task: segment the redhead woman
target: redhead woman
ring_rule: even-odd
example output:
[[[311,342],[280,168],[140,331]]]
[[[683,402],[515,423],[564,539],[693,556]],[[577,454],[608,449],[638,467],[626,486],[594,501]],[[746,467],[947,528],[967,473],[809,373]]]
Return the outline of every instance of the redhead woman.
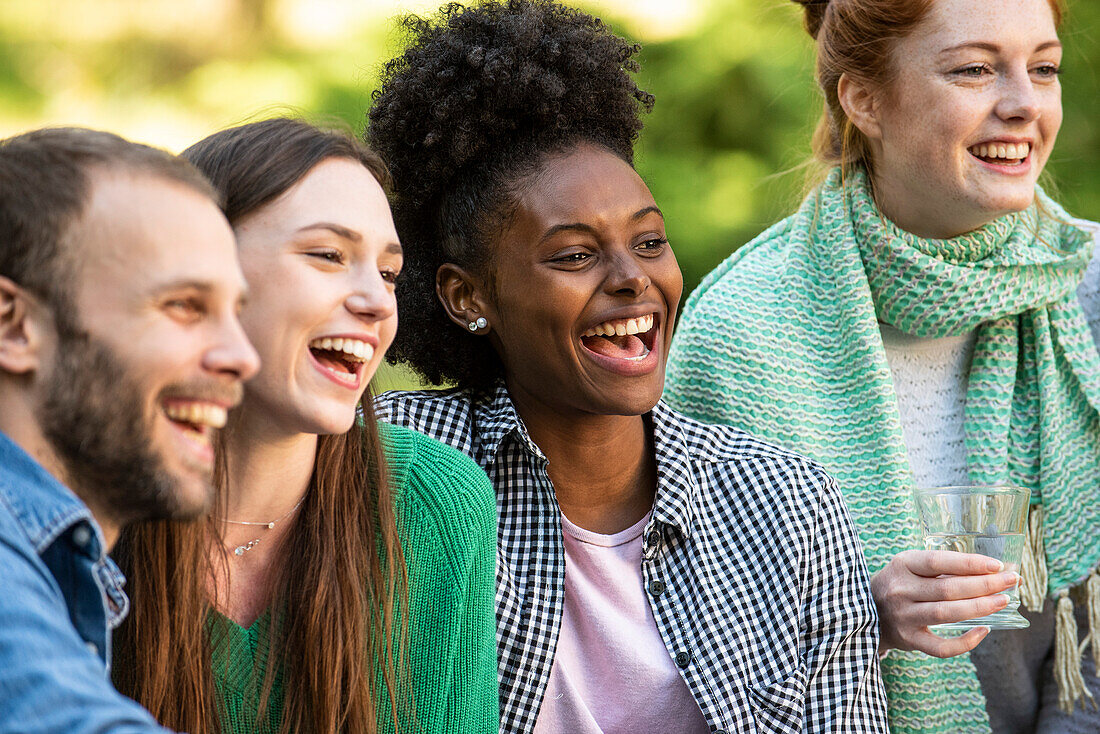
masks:
[[[1100,651],[1100,437],[1100,264],[1093,256],[1097,225],[1074,219],[1036,186],[1061,126],[1061,5],[1054,0],[835,0],[801,3],[818,49],[818,78],[826,103],[814,150],[833,169],[797,212],[733,254],[688,300],[671,359],[668,398],[696,418],[733,423],[820,461],[836,475],[862,537],[881,620],[883,665],[894,732],[1094,732],[1100,730],[1094,660]],[[1022,576],[983,556],[924,550],[912,499],[914,486],[1014,484],[1030,488],[1032,499]],[[1018,584],[1031,626],[1025,630],[974,629],[953,639],[932,634],[929,625],[979,618],[1006,606],[1006,590]],[[1091,617],[1093,649],[1082,666],[1078,651],[1086,616]]]
[[[683,284],[660,208],[631,164],[640,111],[653,103],[631,78],[636,50],[587,14],[550,2],[514,0],[448,8],[436,22],[410,18],[411,46],[387,67],[370,116],[369,139],[395,172],[395,219],[406,250],[407,279],[398,293],[403,316],[393,352],[432,382],[451,382],[454,390],[383,394],[377,403],[380,416],[443,440],[474,457],[494,481],[499,515],[497,590],[502,732],[519,733],[885,732],[885,707],[877,661],[876,619],[856,538],[835,483],[818,465],[729,429],[690,421],[660,403],[667,352]]]
[[[117,684],[174,729],[193,732],[496,732],[498,723],[493,604],[495,525],[490,485],[477,464],[450,448],[407,430],[377,424],[363,394],[398,326],[394,289],[404,258],[385,196],[387,173],[377,156],[347,136],[289,119],[273,119],[218,132],[184,152],[224,196],[225,212],[237,235],[241,265],[251,289],[240,318],[263,363],[239,407],[228,415],[216,480],[222,503],[204,525],[165,524],[132,532],[122,545],[134,606],[115,666]],[[183,299],[178,317],[197,323],[205,314]]]

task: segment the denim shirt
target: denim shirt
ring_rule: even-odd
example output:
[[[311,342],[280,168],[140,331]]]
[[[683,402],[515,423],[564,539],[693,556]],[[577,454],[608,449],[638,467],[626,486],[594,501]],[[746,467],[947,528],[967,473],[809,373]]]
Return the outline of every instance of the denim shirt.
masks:
[[[118,693],[109,682],[111,630],[123,620],[129,603],[122,589],[124,578],[107,555],[103,535],[85,504],[4,434],[0,433],[0,734],[81,734],[85,732],[164,733],[150,715],[134,702]]]

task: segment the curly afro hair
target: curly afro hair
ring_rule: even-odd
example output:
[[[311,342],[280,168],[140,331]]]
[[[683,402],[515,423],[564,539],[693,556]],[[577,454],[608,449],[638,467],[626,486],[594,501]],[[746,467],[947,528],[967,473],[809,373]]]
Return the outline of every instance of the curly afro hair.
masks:
[[[510,0],[479,3],[475,6],[447,5],[436,18],[406,17],[402,23],[410,38],[405,52],[385,65],[369,116],[367,140],[388,164],[393,178],[393,214],[407,257],[397,295],[401,325],[387,359],[408,364],[432,384],[452,383],[462,387],[485,387],[501,375],[501,362],[487,339],[470,333],[450,320],[436,296],[435,279],[439,265],[449,262],[491,278],[492,245],[513,208],[519,185],[549,158],[583,142],[600,145],[632,164],[634,143],[642,126],[639,113],[651,110],[654,97],[639,89],[632,77],[639,47],[616,36],[597,18],[548,0]]]

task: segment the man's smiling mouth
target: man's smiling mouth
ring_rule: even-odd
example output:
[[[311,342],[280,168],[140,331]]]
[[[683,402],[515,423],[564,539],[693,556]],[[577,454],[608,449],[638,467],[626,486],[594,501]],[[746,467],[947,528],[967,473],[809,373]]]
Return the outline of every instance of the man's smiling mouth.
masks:
[[[213,460],[213,439],[215,430],[224,427],[227,420],[228,406],[204,400],[178,397],[172,397],[161,402],[161,410],[184,443],[190,453],[205,466]]]
[[[208,429],[224,428],[227,418],[227,409],[220,405],[208,402],[174,399],[166,402],[161,406],[167,418],[190,432],[200,434],[208,433]]]

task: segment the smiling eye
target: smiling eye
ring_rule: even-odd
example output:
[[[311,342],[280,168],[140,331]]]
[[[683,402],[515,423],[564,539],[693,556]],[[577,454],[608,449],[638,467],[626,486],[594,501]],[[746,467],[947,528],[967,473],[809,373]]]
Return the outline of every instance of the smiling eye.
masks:
[[[344,260],[344,254],[338,250],[332,249],[327,249],[325,250],[308,251],[307,255],[311,257],[321,259],[334,264],[343,264]]]
[[[637,249],[641,250],[647,254],[659,254],[668,244],[668,238],[658,237],[645,240],[637,245]]]
[[[180,322],[187,323],[196,321],[204,315],[205,311],[205,307],[203,303],[196,298],[181,297],[168,300],[163,303],[162,308],[170,317]]]
[[[395,284],[398,280],[401,274],[399,270],[386,269],[380,271],[382,277],[384,281],[390,284]]]
[[[975,64],[973,65],[969,65],[955,71],[955,73],[961,76],[971,78],[980,78],[988,73],[992,73],[992,68],[985,64]]]
[[[553,262],[563,264],[579,264],[587,261],[592,256],[588,253],[584,252],[574,252],[553,259]]]
[[[1051,63],[1043,64],[1033,69],[1032,73],[1044,79],[1055,79],[1062,73],[1062,69],[1058,65]]]

